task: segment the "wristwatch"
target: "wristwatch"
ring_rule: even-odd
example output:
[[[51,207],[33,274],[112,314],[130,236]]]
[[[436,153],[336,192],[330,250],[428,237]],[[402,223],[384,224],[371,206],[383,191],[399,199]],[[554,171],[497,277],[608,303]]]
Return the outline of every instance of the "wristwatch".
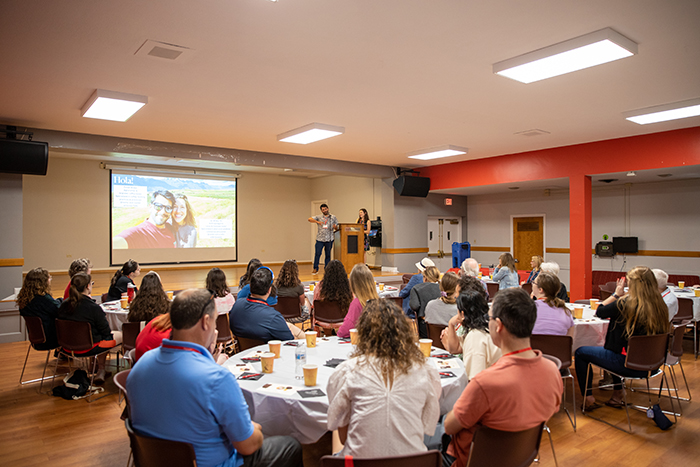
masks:
[[[613,297],[616,299],[618,299],[621,297],[619,296],[615,293],[613,293],[612,296]]]

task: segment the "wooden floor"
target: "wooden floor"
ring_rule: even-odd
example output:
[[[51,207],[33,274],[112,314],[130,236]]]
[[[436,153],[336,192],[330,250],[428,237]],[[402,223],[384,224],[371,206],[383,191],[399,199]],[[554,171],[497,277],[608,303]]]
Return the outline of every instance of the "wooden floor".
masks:
[[[122,409],[119,405],[115,387],[110,380],[105,387],[113,394],[91,403],[82,400],[70,401],[37,393],[38,384],[20,386],[18,382],[28,343],[0,344],[0,350],[6,361],[0,385],[0,466],[79,466],[125,467],[129,451],[128,437],[120,417]],[[631,414],[634,434],[628,434],[578,414],[578,432],[574,432],[564,411],[557,414],[547,423],[551,429],[560,466],[626,466],[633,467],[656,466],[685,466],[698,465],[700,457],[700,402],[683,403],[684,414],[677,425],[663,433],[645,414],[635,411]],[[691,355],[685,354],[683,360],[692,392],[700,398],[700,365]],[[41,374],[45,354],[31,350],[25,377],[29,379]],[[603,407],[594,414],[626,426],[624,411]],[[540,465],[544,467],[554,465],[547,437],[543,435]],[[312,459],[319,457],[320,453],[306,449],[306,454]],[[596,394],[602,401],[609,397],[609,391]],[[646,396],[632,394],[633,400],[644,401]],[[689,343],[686,352],[693,346]],[[308,462],[307,467],[315,463]]]

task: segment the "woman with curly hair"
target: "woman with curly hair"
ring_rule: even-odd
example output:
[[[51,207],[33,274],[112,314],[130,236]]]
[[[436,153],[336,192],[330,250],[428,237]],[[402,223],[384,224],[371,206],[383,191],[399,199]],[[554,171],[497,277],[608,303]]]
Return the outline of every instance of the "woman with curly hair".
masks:
[[[256,258],[254,258],[249,261],[246,272],[240,279],[239,284],[240,288],[235,300],[247,299],[251,294],[250,287],[250,281],[254,272],[263,267],[262,262]],[[278,304],[277,295],[277,290],[273,283],[271,292],[267,300],[267,304],[270,306],[274,306]]]
[[[34,347],[38,350],[48,350],[58,347],[55,324],[55,320],[58,315],[58,310],[61,303],[51,296],[51,276],[47,270],[42,268],[36,268],[29,271],[24,280],[21,290],[17,296],[16,301],[21,316],[30,317],[40,317],[46,338],[45,344],[39,344]]]
[[[134,298],[129,306],[129,312],[126,319],[130,322],[139,322],[143,321],[148,322],[158,316],[169,312],[170,304],[166,293],[163,288],[159,275],[155,272],[151,271],[144,276],[141,283],[141,288],[138,294]]]
[[[320,299],[324,301],[337,301],[344,315],[347,314],[348,309],[353,298],[347,273],[342,263],[338,260],[331,260],[324,269],[324,275],[323,279],[316,287],[314,291],[314,300]]]
[[[208,273],[206,279],[206,288],[214,293],[217,310],[218,315],[219,314],[229,313],[235,302],[235,298],[230,292],[225,273],[219,268],[212,268]]]
[[[337,430],[344,447],[340,455],[350,455],[358,458],[395,456],[423,452],[427,450],[423,442],[424,434],[433,435],[440,414],[439,401],[441,386],[437,370],[429,364],[415,344],[412,327],[400,308],[388,300],[376,299],[368,303],[357,324],[359,342],[348,360],[339,365],[329,379],[327,390],[329,400],[328,419],[328,430]]]
[[[176,235],[176,248],[192,248],[196,247],[197,241],[197,224],[195,218],[195,213],[186,195],[182,194],[174,194],[175,199],[175,203],[173,207],[172,216],[173,227]]]
[[[378,298],[376,287],[372,273],[364,263],[357,263],[352,270],[349,279],[351,290],[355,297],[350,304],[348,311],[341,326],[337,332],[337,336],[346,338],[350,336],[350,329],[355,328],[360,316],[368,302]]]
[[[130,284],[134,286],[135,292],[137,291],[133,279],[140,275],[140,267],[137,261],[130,259],[113,275],[107,297],[107,301],[113,301],[120,300],[123,293],[127,293],[127,289]]]
[[[295,260],[287,260],[283,265],[275,281],[275,285],[278,297],[285,297],[298,298],[302,310],[301,317],[294,318],[293,322],[305,322],[309,317],[309,309],[304,291],[304,288],[299,278],[299,271],[298,266]]]

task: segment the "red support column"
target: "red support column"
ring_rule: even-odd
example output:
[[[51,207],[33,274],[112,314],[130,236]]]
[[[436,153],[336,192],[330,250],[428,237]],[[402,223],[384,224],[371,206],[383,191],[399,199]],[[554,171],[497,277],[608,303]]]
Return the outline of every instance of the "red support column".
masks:
[[[569,177],[570,229],[570,302],[580,299],[590,298],[592,294],[592,250],[591,177],[583,175],[578,175]]]

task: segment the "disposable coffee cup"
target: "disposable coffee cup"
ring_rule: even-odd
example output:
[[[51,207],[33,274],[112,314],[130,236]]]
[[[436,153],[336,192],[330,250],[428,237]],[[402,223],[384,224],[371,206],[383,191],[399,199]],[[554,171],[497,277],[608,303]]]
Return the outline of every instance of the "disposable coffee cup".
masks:
[[[600,304],[601,303],[597,300],[593,301],[592,299],[591,302],[591,309],[594,311],[596,311]]]
[[[303,365],[304,381],[305,386],[316,386],[317,381],[318,367],[316,364],[307,364]]]
[[[270,352],[275,354],[275,358],[280,358],[281,345],[281,341],[279,340],[272,340],[268,342]]]
[[[379,290],[383,292],[385,288],[385,284],[383,283],[379,283]]]
[[[307,346],[307,348],[314,348],[316,347],[316,343],[317,333],[316,331],[306,331],[305,334]]]
[[[260,358],[262,366],[262,373],[272,373],[274,364],[275,354],[271,352],[267,352],[262,354]]]
[[[695,297],[700,297],[700,289],[694,289],[694,293]]]
[[[419,342],[419,346],[421,351],[425,357],[429,357],[431,353],[432,342],[433,343],[432,339],[420,339]]]
[[[583,308],[581,307],[575,307],[573,312],[574,316],[574,318],[578,319],[582,319],[583,312]]]
[[[685,282],[683,281],[678,281],[678,287],[681,289],[685,288]]]
[[[120,301],[122,310],[123,309],[127,309],[128,307],[128,298],[124,297],[122,297]]]
[[[166,292],[168,299],[169,300],[171,300],[172,302],[173,298],[174,292],[172,291],[168,291]]]
[[[315,287],[315,284],[314,283],[310,283],[309,286],[309,291],[313,292]]]
[[[354,328],[349,331],[350,333],[351,344],[353,345],[357,345],[358,341],[358,334],[357,329]]]

